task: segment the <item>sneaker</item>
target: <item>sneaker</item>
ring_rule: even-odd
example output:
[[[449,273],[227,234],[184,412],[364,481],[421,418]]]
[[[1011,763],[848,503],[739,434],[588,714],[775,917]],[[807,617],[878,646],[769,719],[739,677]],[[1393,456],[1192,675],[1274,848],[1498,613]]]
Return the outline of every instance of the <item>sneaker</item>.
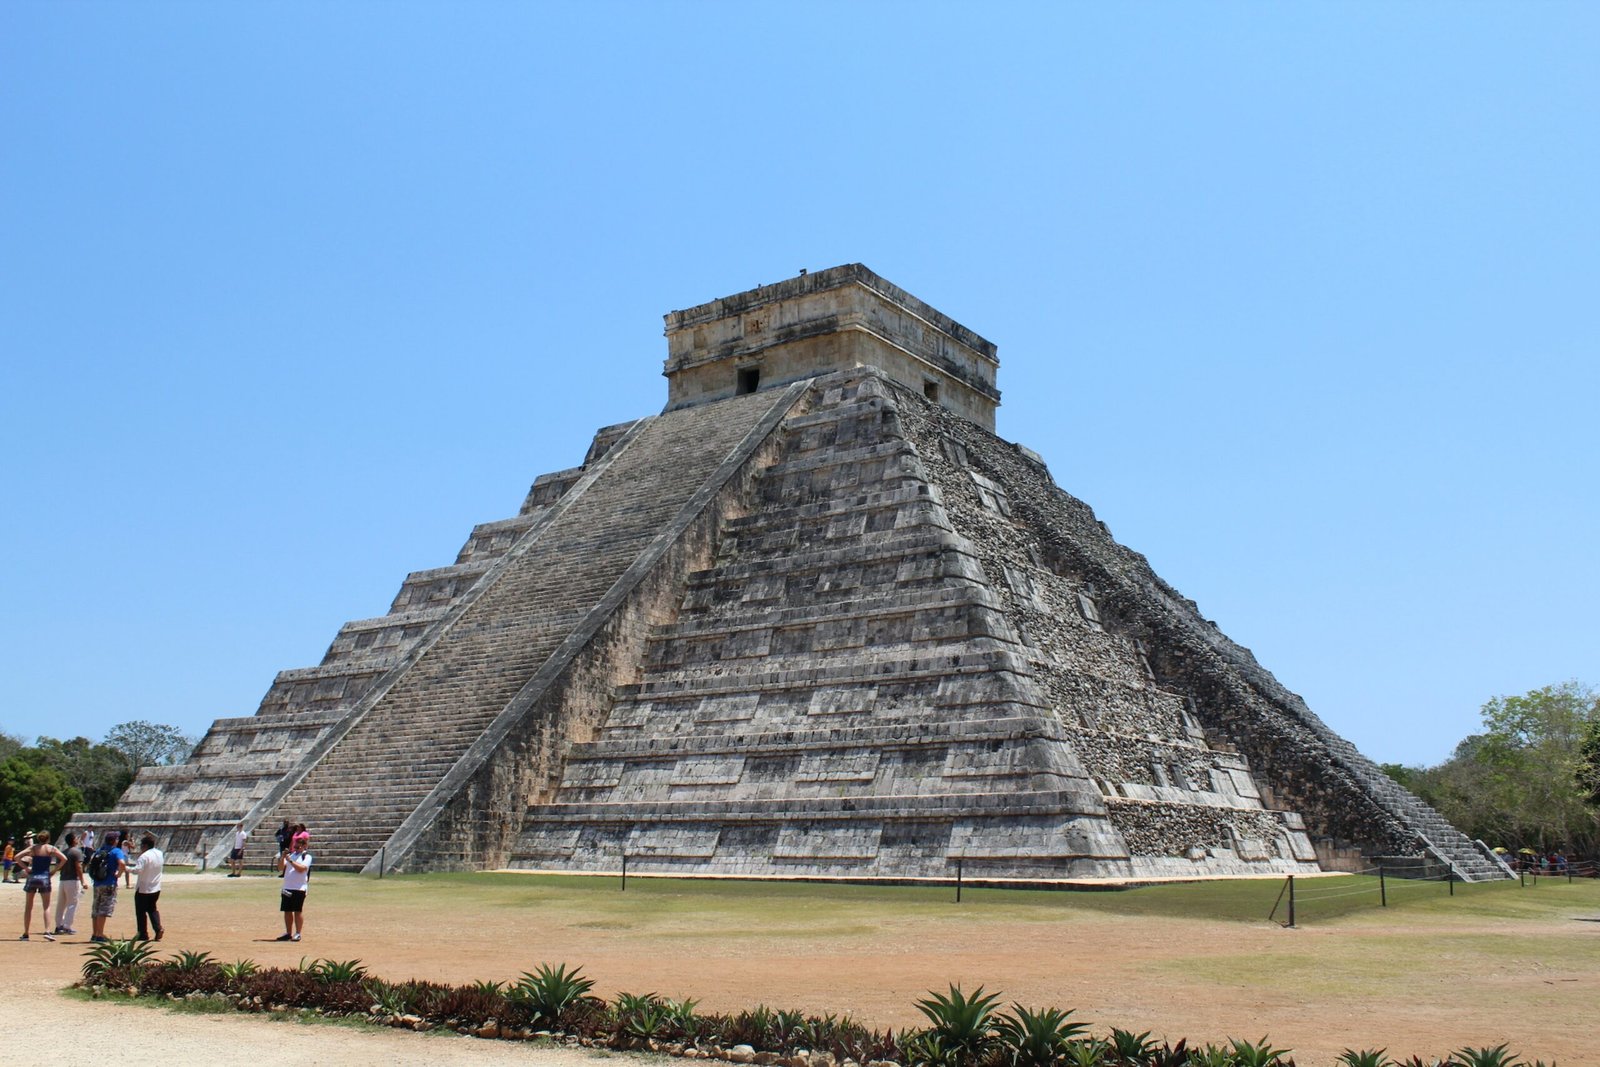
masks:
[[[56,937],[51,934],[42,934],[44,940],[50,942],[56,942]]]
[[[90,940],[92,942],[108,942],[112,939],[108,937],[96,935],[91,935]]]
[[[67,935],[77,935],[78,931],[69,928],[58,930],[55,933]]]
[[[164,929],[160,930],[157,930],[155,936],[155,940],[159,942],[163,939],[164,935]]]
[[[301,939],[301,934],[294,934],[291,940],[298,943]]]
[[[30,939],[28,934],[24,934],[19,936],[18,940],[23,941],[29,941]]]
[[[279,936],[274,940],[284,942],[295,940],[290,934],[287,933]]]

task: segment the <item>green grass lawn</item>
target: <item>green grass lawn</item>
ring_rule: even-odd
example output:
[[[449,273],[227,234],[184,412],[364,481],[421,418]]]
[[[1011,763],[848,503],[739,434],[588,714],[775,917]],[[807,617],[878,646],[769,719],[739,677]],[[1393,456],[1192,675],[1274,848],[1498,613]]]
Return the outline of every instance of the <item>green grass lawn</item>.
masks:
[[[457,903],[467,893],[475,906],[534,912],[546,920],[565,914],[576,928],[692,936],[713,928],[721,937],[769,936],[791,932],[814,936],[855,934],[893,920],[960,922],[1063,922],[1088,913],[1265,924],[1277,904],[1276,920],[1286,920],[1283,879],[1209,881],[1094,890],[964,889],[958,905],[950,887],[648,878],[631,877],[624,892],[617,879],[505,873],[390,876],[382,880],[324,874],[317,881],[324,892],[358,892],[395,909],[428,912]],[[1389,910],[1466,917],[1538,918],[1587,901],[1600,904],[1600,881],[1544,879],[1525,888],[1514,882],[1447,885],[1390,878],[1387,882]],[[1379,911],[1379,879],[1373,876],[1349,875],[1297,880],[1297,924],[1305,926],[1335,922]]]

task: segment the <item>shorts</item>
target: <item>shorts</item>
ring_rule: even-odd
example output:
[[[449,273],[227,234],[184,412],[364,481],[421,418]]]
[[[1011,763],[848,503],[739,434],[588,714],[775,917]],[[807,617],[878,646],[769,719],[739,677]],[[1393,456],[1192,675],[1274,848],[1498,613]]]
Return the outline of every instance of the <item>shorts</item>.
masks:
[[[117,899],[118,886],[114,885],[95,885],[91,913],[91,917],[109,917],[113,915]]]
[[[28,875],[25,886],[25,894],[31,894],[42,893],[48,895],[53,891],[49,874],[43,875]]]
[[[245,850],[242,848],[236,848],[230,851],[230,859],[235,861],[242,860],[244,857]]]
[[[286,913],[298,913],[302,911],[306,895],[306,890],[291,890],[285,889],[281,891],[280,911]]]

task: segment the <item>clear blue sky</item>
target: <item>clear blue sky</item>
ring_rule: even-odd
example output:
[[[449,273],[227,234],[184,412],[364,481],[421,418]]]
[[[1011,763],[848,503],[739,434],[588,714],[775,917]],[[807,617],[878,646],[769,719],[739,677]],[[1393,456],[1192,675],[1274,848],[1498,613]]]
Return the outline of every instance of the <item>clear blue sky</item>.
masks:
[[[579,462],[594,428],[660,410],[663,313],[810,269],[859,260],[1000,345],[1003,435],[1044,453],[1057,479],[1335,727],[1377,760],[1437,761],[1475,727],[1483,700],[1571,678],[1600,682],[1596,409],[1600,276],[1600,8],[1592,4],[562,4],[12,4],[0,8],[0,536],[8,609],[0,617],[0,729],[23,736],[99,736],[114,723],[142,717],[201,733],[215,716],[251,714],[278,669],[315,664],[342,621],[384,613],[406,571],[449,563],[473,523],[512,515],[535,475]]]

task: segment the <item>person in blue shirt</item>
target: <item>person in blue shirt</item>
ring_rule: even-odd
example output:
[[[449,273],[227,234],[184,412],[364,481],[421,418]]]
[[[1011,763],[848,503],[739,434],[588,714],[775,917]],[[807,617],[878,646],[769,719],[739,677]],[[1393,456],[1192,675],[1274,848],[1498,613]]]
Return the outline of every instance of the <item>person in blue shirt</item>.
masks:
[[[106,921],[112,916],[115,908],[119,882],[126,870],[126,854],[120,846],[120,835],[115,831],[109,831],[105,836],[105,850],[107,854],[107,861],[101,877],[93,879],[93,897],[92,913],[93,932],[90,941],[103,942],[110,940],[105,934]]]

